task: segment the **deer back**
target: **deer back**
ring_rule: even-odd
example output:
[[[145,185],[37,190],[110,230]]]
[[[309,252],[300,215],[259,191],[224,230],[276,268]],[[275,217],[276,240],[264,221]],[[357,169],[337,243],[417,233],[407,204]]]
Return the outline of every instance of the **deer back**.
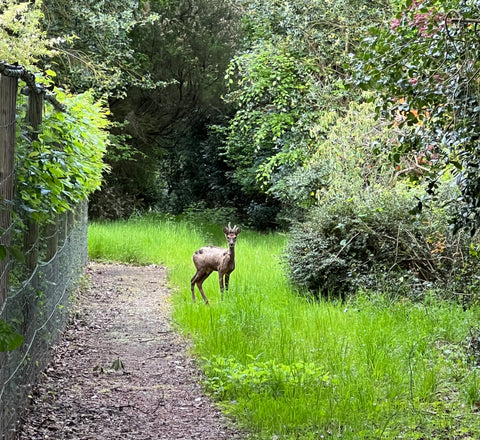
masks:
[[[206,246],[196,251],[193,256],[193,261],[198,270],[200,268],[206,269],[211,271],[215,271],[226,272],[230,267],[230,263],[233,263],[233,268],[229,271],[232,271],[234,267],[234,262],[235,261],[231,262],[230,254],[229,250],[223,248],[212,246]]]

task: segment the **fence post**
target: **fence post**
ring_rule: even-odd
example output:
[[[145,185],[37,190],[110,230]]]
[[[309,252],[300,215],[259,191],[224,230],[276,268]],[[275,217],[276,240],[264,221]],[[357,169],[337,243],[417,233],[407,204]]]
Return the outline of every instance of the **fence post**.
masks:
[[[10,229],[12,220],[11,213],[14,185],[14,165],[15,131],[16,103],[17,96],[18,78],[7,76],[0,74],[0,180],[0,245],[7,246],[10,244]],[[9,258],[8,251],[6,257],[0,260],[0,308],[6,300],[9,286]]]
[[[25,258],[25,267],[28,275],[32,276],[30,283],[29,295],[26,295],[22,310],[23,310],[23,330],[25,334],[28,334],[30,328],[35,325],[37,315],[35,308],[37,303],[35,294],[38,287],[38,273],[36,272],[39,259],[39,223],[35,220],[31,218],[27,218],[25,224],[26,227],[23,236],[23,247]],[[28,96],[27,121],[32,128],[30,135],[32,141],[38,139],[38,128],[42,121],[44,94],[42,89],[37,89],[35,85],[35,90],[30,87],[21,91]]]
[[[30,219],[26,222],[26,229],[24,237],[25,264],[28,271],[33,273],[38,263],[38,249],[39,227],[38,222]],[[38,139],[38,128],[42,121],[44,100],[44,95],[43,90],[34,90],[28,89],[28,101],[27,120],[33,129],[32,140]]]

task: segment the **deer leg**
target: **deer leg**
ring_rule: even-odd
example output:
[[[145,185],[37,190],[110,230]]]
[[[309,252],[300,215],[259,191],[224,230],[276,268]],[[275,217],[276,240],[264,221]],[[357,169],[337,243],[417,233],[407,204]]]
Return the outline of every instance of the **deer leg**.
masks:
[[[196,274],[192,277],[191,281],[191,285],[192,299],[194,303],[196,299],[195,296],[195,283],[199,289],[199,290],[205,300],[205,296],[203,292],[203,288],[201,291],[200,287],[205,280],[210,274],[210,273],[204,270],[198,269],[197,270]]]
[[[220,272],[219,273],[219,283],[221,295],[221,300],[223,300],[224,284],[224,279],[223,281],[224,274]]]
[[[203,286],[202,288],[203,283],[208,277],[211,274],[209,273],[204,273],[202,276],[197,279],[196,284],[204,300],[207,305],[209,304],[209,302],[203,290]]]
[[[199,276],[199,272],[201,272],[197,270],[196,274],[192,277],[191,281],[191,285],[192,299],[194,303],[196,301],[195,294],[195,283],[196,283]]]
[[[228,292],[229,286],[229,282],[230,274],[225,274],[225,288]]]

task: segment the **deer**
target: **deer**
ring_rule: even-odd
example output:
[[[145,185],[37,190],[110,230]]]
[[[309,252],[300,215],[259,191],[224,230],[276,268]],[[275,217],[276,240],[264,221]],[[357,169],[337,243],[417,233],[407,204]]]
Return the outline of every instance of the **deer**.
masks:
[[[235,246],[237,237],[241,231],[241,227],[237,227],[236,225],[232,228],[229,221],[228,226],[222,228],[228,243],[228,249],[214,246],[206,246],[201,248],[194,253],[192,258],[197,271],[191,280],[192,301],[195,302],[195,285],[197,286],[207,306],[209,302],[203,290],[202,284],[209,276],[212,272],[217,271],[219,276],[219,282],[222,301],[224,289],[228,290],[229,286],[229,281],[230,275],[235,268]]]

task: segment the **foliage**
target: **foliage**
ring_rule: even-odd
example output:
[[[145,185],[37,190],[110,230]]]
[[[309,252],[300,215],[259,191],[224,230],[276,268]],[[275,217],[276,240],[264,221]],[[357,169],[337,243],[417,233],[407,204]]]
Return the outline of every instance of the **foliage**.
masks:
[[[127,193],[123,193],[120,186],[110,185],[103,182],[101,189],[94,192],[89,198],[89,218],[109,220],[114,220],[122,218],[127,218],[135,213],[135,211],[141,209],[140,205],[132,195]]]
[[[237,40],[237,19],[232,3],[218,0],[200,0],[193,3],[185,0],[143,2],[144,14],[157,18],[144,25],[135,27],[129,35],[131,39],[130,49],[141,55],[139,65],[143,72],[148,72],[153,82],[163,85],[152,89],[147,89],[144,84],[136,84],[129,88],[125,99],[109,101],[113,119],[122,123],[127,120],[127,125],[113,129],[116,135],[127,136],[126,142],[136,154],[131,158],[117,158],[109,156],[112,173],[108,178],[107,185],[117,187],[116,193],[126,194],[145,207],[179,213],[196,201],[205,198],[209,206],[233,203],[238,194],[228,175],[229,167],[218,153],[219,142],[216,135],[209,130],[208,126],[223,119],[229,111],[219,97],[224,92],[223,75]]]
[[[16,188],[18,197],[21,201],[20,209],[36,220],[44,220],[52,215],[69,210],[100,186],[103,172],[107,169],[102,160],[106,147],[108,135],[106,131],[108,124],[105,110],[100,101],[95,101],[92,91],[74,96],[56,89],[56,98],[66,106],[68,112],[61,112],[48,106],[37,135],[33,136],[25,126],[26,132],[19,136],[16,150],[17,184]]]
[[[479,260],[469,251],[470,241],[463,233],[456,238],[447,225],[453,211],[440,204],[458,194],[451,186],[453,177],[445,173],[438,194],[441,200],[415,218],[414,211],[425,190],[423,175],[429,171],[427,162],[421,166],[423,156],[397,156],[401,137],[409,134],[406,128],[390,127],[381,119],[374,121],[374,104],[352,102],[343,114],[332,111],[317,123],[319,132],[329,127],[329,133],[316,143],[316,150],[305,167],[292,174],[283,184],[274,187],[283,201],[291,206],[290,212],[301,222],[294,227],[285,257],[290,276],[296,285],[313,292],[336,296],[354,292],[358,289],[392,289],[404,295],[418,295],[435,286],[449,287],[442,296],[450,296],[450,292],[463,292],[462,300],[478,300],[476,292],[478,282],[475,273]]]
[[[314,149],[316,141],[325,133],[313,133],[312,129],[325,113],[342,107],[347,96],[343,83],[345,73],[343,65],[347,55],[357,45],[363,24],[378,19],[384,6],[361,1],[350,2],[338,1],[315,2],[307,1],[284,2],[251,0],[244,3],[244,18],[246,41],[232,61],[226,75],[231,90],[224,98],[235,107],[236,113],[224,130],[226,137],[226,154],[235,166],[235,178],[246,192],[265,192],[303,165]]]
[[[229,94],[228,101],[236,103],[238,107],[237,113],[229,122],[227,153],[229,159],[236,165],[236,178],[245,190],[250,191],[255,189],[260,190],[260,185],[271,178],[272,169],[281,166],[297,166],[303,162],[304,156],[299,144],[309,143],[302,128],[309,123],[301,121],[302,117],[309,118],[303,113],[304,107],[297,104],[309,93],[310,77],[314,68],[313,62],[299,62],[294,55],[290,54],[286,45],[263,44],[253,48],[251,53],[245,54],[233,61],[227,73],[229,81],[233,82],[231,76],[238,75],[239,89]],[[302,150],[308,149],[306,144]]]
[[[358,289],[395,290],[401,294],[416,296],[435,286],[445,288],[439,295],[449,297],[453,291],[460,295],[462,300],[478,300],[478,282],[475,272],[479,260],[469,251],[470,241],[463,233],[456,238],[447,226],[453,211],[441,203],[459,195],[452,187],[452,177],[448,173],[444,175],[436,195],[441,199],[415,218],[414,211],[425,190],[424,176],[430,172],[427,158],[419,153],[399,154],[401,138],[410,135],[408,128],[390,127],[381,119],[374,121],[374,104],[352,102],[343,113],[331,111],[318,121],[314,132],[329,129],[329,134],[316,142],[316,148],[307,165],[289,176],[282,184],[272,187],[289,207],[290,220],[296,218],[300,221],[294,228],[285,258],[290,276],[296,285],[315,293],[335,296],[354,292]]]
[[[247,399],[255,395],[262,394],[277,398],[294,395],[296,387],[314,390],[319,387],[323,387],[327,385],[330,379],[329,373],[313,362],[306,363],[302,361],[291,364],[281,364],[271,360],[262,362],[249,355],[250,361],[246,366],[231,358],[215,357],[211,359],[207,358],[203,359],[203,368],[210,379],[206,381],[206,385],[215,398],[219,400],[237,399],[239,395]]]
[[[379,99],[379,111],[383,114],[389,114],[398,124],[416,126],[416,136],[402,140],[404,151],[414,151],[433,156],[433,171],[430,180],[429,192],[434,195],[439,176],[447,169],[453,170],[461,195],[451,201],[457,209],[456,227],[468,227],[474,232],[480,221],[478,168],[480,161],[477,144],[480,133],[480,128],[478,115],[480,111],[478,81],[479,63],[478,26],[479,4],[473,1],[408,0],[387,27],[374,27],[354,63],[356,71],[353,82],[365,88],[377,90]]]
[[[106,168],[101,160],[106,148],[108,123],[103,103],[94,99],[91,91],[75,96],[64,92],[60,89],[55,89],[56,98],[68,107],[68,113],[61,112],[49,105],[45,106],[46,113],[41,126],[37,132],[27,126],[21,126],[17,132],[16,164],[17,168],[17,195],[21,201],[20,209],[35,219],[39,220],[72,208],[76,203],[85,198],[99,186],[103,172]],[[44,17],[41,11],[42,2],[20,2],[9,0],[2,4],[0,19],[0,59],[22,63],[27,66],[53,54],[47,48],[47,33],[40,29],[40,24]],[[52,89],[56,73],[48,68],[44,76],[37,75],[36,81],[43,90]],[[20,93],[18,97],[20,118],[26,116],[26,99]]]
[[[57,73],[55,84],[82,93],[92,89],[97,99],[101,96],[108,97],[108,106],[126,96],[128,90],[135,86],[149,89],[162,88],[164,83],[153,81],[149,72],[142,63],[147,57],[135,48],[132,34],[144,26],[152,26],[159,17],[149,9],[148,2],[140,2],[131,0],[97,1],[45,0],[43,4],[44,26],[55,48],[54,53],[42,60],[42,67],[47,68],[52,66]],[[111,133],[104,159],[114,173],[106,178],[103,187],[104,193],[97,193],[91,200],[91,214],[113,216],[117,214],[126,216],[134,210],[141,196],[135,198],[134,188],[126,189],[127,184],[143,180],[125,176],[131,168],[133,175],[150,171],[154,165],[151,159],[149,167],[136,166],[136,160],[144,159],[141,153],[132,143],[123,129],[126,124],[125,118],[117,118],[110,112],[109,117],[113,123],[109,128]],[[116,197],[125,198],[123,201],[109,199],[112,194]]]
[[[49,43],[46,34],[41,28],[41,21],[43,17],[41,10],[42,2],[39,0],[27,2],[19,0],[3,0],[1,5],[0,14],[0,60],[4,61],[11,64],[17,63],[30,67],[42,57],[50,54]]]
[[[299,168],[271,187],[270,192],[283,203],[290,220],[299,219],[313,206],[322,205],[325,197],[360,191],[365,187],[379,185],[385,187],[395,186],[397,179],[390,154],[390,150],[398,137],[397,131],[389,128],[384,120],[375,120],[374,108],[372,104],[352,101],[341,111],[324,111],[322,117],[314,122],[310,128],[311,135],[315,142],[310,155],[304,166]]]
[[[146,87],[155,87],[147,73],[141,69],[141,54],[135,52],[132,48],[131,32],[137,27],[153,22],[158,17],[139,8],[139,2],[135,0],[98,1],[92,0],[73,1],[69,0],[43,0],[44,25],[48,35],[52,40],[55,51],[52,57],[44,60],[46,67],[53,65],[58,74],[57,84],[63,85],[67,84],[73,90],[81,93],[93,87],[97,97],[105,93],[112,97],[125,96],[127,88],[134,84],[141,84]]]
[[[201,227],[204,225],[213,224],[226,224],[230,222],[233,224],[240,224],[240,219],[238,214],[234,207],[224,207],[208,208],[203,200],[192,205],[185,210],[182,216],[182,218],[194,225]]]

